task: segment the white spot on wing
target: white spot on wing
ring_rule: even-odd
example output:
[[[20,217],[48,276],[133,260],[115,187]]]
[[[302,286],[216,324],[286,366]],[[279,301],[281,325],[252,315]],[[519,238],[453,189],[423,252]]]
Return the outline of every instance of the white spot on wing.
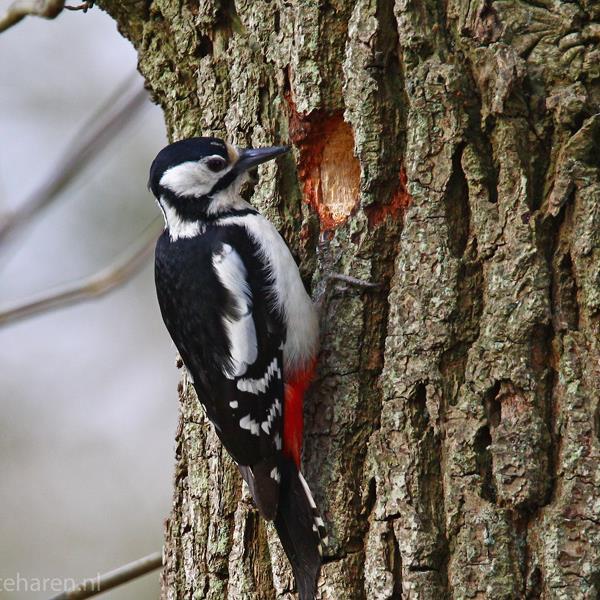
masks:
[[[238,408],[238,401],[231,401],[229,404],[231,408]]]
[[[247,279],[247,271],[238,253],[228,244],[223,244],[221,252],[214,253],[212,263],[217,277],[230,294],[236,315],[232,316],[227,315],[222,318],[229,344],[230,358],[230,364],[224,365],[223,370],[225,376],[231,379],[243,375],[246,371],[247,367],[257,359],[257,339],[255,326],[252,314],[252,298]]]
[[[281,414],[280,409],[281,405],[278,399],[275,399],[269,410],[269,412],[267,416],[267,420],[262,422],[261,426],[265,433],[269,434],[272,423],[278,413]]]
[[[249,414],[240,419],[239,424],[242,429],[249,430],[251,434],[259,436],[259,430],[260,428],[258,423],[252,419]]]
[[[270,473],[270,477],[274,480],[279,483],[280,481],[280,476],[279,469],[276,467],[274,467]]]
[[[277,358],[275,357],[268,367],[263,377],[258,379],[239,379],[237,382],[237,387],[239,391],[250,393],[257,395],[260,393],[265,393],[271,380],[277,374],[278,378],[281,379],[282,375],[277,362]]]

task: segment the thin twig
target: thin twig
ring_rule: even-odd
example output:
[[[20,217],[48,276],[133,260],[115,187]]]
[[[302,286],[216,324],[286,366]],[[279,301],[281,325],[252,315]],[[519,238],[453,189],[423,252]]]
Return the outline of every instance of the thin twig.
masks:
[[[19,22],[26,16],[37,16],[49,19],[55,18],[62,10],[64,6],[64,0],[15,0],[0,18],[0,33],[8,29]]]
[[[98,272],[77,282],[69,284],[55,291],[44,293],[35,298],[4,309],[0,309],[0,327],[10,324],[30,316],[101,296],[129,280],[143,265],[151,255],[156,240],[160,232],[157,218],[146,230],[134,246],[112,264]]]
[[[161,552],[157,552],[137,560],[114,570],[94,578],[89,578],[72,590],[64,592],[49,599],[51,600],[82,600],[101,593],[146,574],[161,567],[163,562]]]
[[[329,279],[344,282],[356,287],[365,288],[378,288],[383,286],[380,282],[372,282],[360,279],[352,276],[339,273],[330,273],[326,275]]]
[[[66,5],[63,7],[67,10],[74,11],[82,11],[85,13],[91,8],[93,7],[94,3],[95,0],[89,0],[77,5]]]
[[[119,85],[116,91],[80,129],[61,158],[52,170],[52,175],[15,211],[6,215],[0,215],[0,248],[10,234],[28,222],[56,199],[59,194],[84,167],[93,158],[123,130],[125,126],[140,109],[147,98],[147,92],[141,87],[136,89],[125,95],[126,90],[131,87],[133,78],[129,77],[124,84]]]

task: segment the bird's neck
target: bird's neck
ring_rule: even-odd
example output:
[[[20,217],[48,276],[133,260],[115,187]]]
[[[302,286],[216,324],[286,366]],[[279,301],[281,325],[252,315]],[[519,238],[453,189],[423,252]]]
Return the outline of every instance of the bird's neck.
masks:
[[[208,225],[226,216],[239,215],[256,212],[250,204],[243,199],[237,190],[228,188],[213,194],[197,197],[183,197],[167,192],[163,194],[158,202],[164,217],[171,241],[175,241],[181,238],[192,238],[203,233]]]
[[[169,237],[172,242],[182,239],[195,237],[203,233],[206,227],[204,219],[199,218],[189,219],[184,218],[174,207],[161,201],[160,205],[163,213],[166,228],[169,233]]]

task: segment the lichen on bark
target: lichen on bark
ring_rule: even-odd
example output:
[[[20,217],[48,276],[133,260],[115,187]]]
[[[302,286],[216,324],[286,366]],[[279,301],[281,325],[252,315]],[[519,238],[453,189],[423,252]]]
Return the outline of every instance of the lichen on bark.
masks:
[[[305,472],[329,527],[331,541],[318,592],[323,599],[469,598],[592,599],[600,595],[600,160],[600,9],[597,2],[412,0],[224,0],[129,2],[100,1],[139,52],[139,67],[153,96],[163,109],[170,139],[203,134],[221,135],[242,146],[294,142],[294,156],[261,169],[252,200],[280,229],[298,258],[305,280],[317,291],[323,275],[334,270],[382,283],[381,290],[335,290],[324,305],[319,373],[306,403]],[[292,599],[293,579],[272,529],[261,521],[184,377],[177,444],[174,503],[167,527],[162,594],[164,598]]]

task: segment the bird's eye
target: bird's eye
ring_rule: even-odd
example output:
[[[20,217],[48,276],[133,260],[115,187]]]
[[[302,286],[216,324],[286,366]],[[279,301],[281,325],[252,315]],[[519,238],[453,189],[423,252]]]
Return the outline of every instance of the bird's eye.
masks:
[[[206,164],[211,171],[216,172],[221,171],[225,167],[227,163],[223,158],[219,157],[214,157],[207,160]]]

